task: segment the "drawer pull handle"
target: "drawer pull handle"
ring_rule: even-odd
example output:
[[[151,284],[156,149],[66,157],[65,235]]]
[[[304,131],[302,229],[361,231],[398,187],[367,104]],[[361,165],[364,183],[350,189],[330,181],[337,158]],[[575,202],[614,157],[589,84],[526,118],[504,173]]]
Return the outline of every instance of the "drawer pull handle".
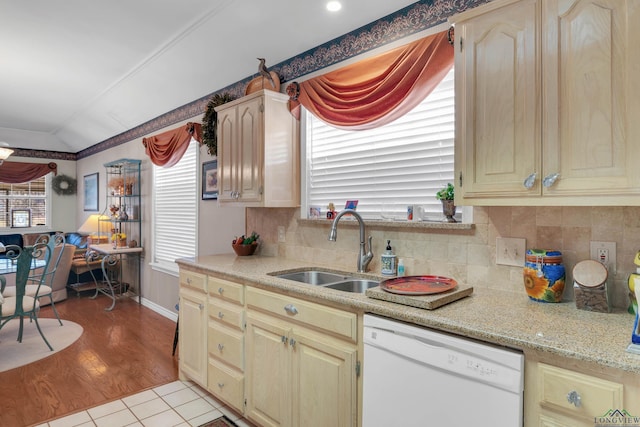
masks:
[[[576,407],[580,407],[581,405],[581,398],[578,392],[574,390],[574,391],[569,392],[567,395],[567,399],[569,403],[574,405]]]
[[[224,387],[224,383],[218,383],[218,385],[217,383],[218,387],[222,389]]]
[[[218,317],[221,319],[223,319],[224,315],[224,313],[220,311],[218,314]]]
[[[224,291],[225,290],[221,287],[219,287],[218,291],[220,295],[222,295]]]
[[[298,311],[295,306],[291,304],[287,304],[284,308],[285,311],[289,314],[294,315],[298,314]]]
[[[553,173],[543,178],[543,186],[546,188],[548,188],[552,186],[556,181],[560,175],[558,174],[560,173]]]
[[[218,347],[219,351],[222,351],[224,347],[225,346],[221,343],[219,343],[217,347]]]
[[[534,185],[536,180],[537,175],[535,172],[531,174],[524,180],[523,185],[525,189],[529,189],[533,188]]]

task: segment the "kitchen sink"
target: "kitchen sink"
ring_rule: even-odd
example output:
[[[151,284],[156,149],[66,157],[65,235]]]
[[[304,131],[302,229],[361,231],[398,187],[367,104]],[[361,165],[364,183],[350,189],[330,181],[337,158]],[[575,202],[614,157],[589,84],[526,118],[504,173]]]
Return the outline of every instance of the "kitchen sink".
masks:
[[[309,270],[307,271],[301,271],[276,275],[276,277],[314,285],[322,286],[331,283],[342,281],[350,277],[347,275],[317,270]]]
[[[375,280],[356,277],[348,273],[332,272],[310,269],[311,270],[278,273],[272,275],[279,278],[295,281],[316,286],[324,287],[341,291],[355,293],[364,293],[366,289],[376,286],[380,283]]]
[[[331,284],[324,286],[327,288],[349,292],[356,293],[363,293],[369,288],[374,287],[379,285],[379,282],[377,281],[365,279],[350,279],[344,281]]]

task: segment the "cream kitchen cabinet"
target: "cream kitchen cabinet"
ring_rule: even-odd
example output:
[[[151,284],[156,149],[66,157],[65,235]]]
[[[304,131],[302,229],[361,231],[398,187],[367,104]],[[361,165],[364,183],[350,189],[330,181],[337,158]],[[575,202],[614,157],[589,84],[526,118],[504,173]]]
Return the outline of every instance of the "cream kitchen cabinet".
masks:
[[[207,277],[199,273],[181,269],[179,277],[180,284],[179,293],[179,366],[181,379],[187,377],[206,388],[207,384],[207,349],[206,345],[207,339]]]
[[[633,416],[640,414],[640,384],[638,376],[633,374],[625,375],[618,371],[600,368],[593,370],[580,363],[570,363],[568,359],[558,358],[551,360],[540,361],[535,357],[527,356],[525,364],[525,426],[560,427],[592,427],[599,424],[608,425],[612,422],[606,422],[599,417],[620,417],[625,411]]]
[[[244,304],[244,286],[240,284],[210,276],[208,276],[208,310],[209,318],[207,332],[208,364],[208,391],[241,413],[244,411],[244,333],[245,327]]]
[[[245,206],[280,207],[296,207],[300,205],[299,186],[299,123],[290,113],[287,107],[288,96],[268,90],[262,90],[215,108],[218,115],[218,182],[219,190],[218,199],[220,203],[232,203]]]
[[[455,24],[456,110],[456,203],[462,205],[592,205],[596,195],[599,204],[640,204],[640,171],[634,161],[640,156],[640,126],[635,119],[640,112],[640,84],[632,77],[640,72],[640,54],[635,47],[640,41],[640,28],[630,24],[640,19],[640,5],[636,2],[608,0],[498,0],[452,17]]]
[[[248,310],[247,319],[246,375],[247,379],[246,404],[246,417],[262,426],[357,426],[357,319],[355,314],[255,288],[248,288],[246,293]]]

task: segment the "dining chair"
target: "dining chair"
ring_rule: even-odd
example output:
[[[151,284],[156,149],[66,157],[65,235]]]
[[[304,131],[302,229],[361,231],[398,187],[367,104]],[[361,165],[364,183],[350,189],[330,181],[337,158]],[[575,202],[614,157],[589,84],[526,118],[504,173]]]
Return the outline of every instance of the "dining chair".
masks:
[[[31,271],[25,291],[25,295],[36,298],[38,301],[42,298],[47,297],[49,298],[55,316],[62,327],[63,324],[56,309],[53,294],[53,286],[54,278],[64,251],[66,241],[63,234],[57,233],[55,235],[43,234],[36,239],[35,245],[44,244],[48,246],[51,259],[49,263],[45,266]],[[8,287],[3,296],[15,296],[16,289]]]
[[[51,252],[49,246],[43,243],[39,243],[32,246],[26,246],[22,248],[15,245],[10,245],[6,246],[6,256],[11,260],[16,262],[17,266],[16,275],[15,296],[4,296],[0,309],[0,329],[6,325],[10,320],[19,319],[19,327],[17,341],[22,342],[24,323],[24,317],[32,319],[36,326],[38,331],[50,350],[53,351],[53,347],[49,343],[43,333],[38,322],[39,300],[35,297],[25,295],[26,288],[30,273],[32,264],[34,259],[40,258],[45,260],[45,266],[47,266],[51,258]],[[4,292],[5,280],[0,280],[1,291]],[[44,274],[39,280],[44,280]]]

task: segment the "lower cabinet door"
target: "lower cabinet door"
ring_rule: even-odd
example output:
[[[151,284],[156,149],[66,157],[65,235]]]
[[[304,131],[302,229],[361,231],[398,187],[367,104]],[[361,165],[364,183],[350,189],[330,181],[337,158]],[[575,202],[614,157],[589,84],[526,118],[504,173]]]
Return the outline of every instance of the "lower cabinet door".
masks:
[[[293,426],[318,427],[332,426],[337,427],[349,427],[357,425],[357,376],[355,368],[357,361],[357,352],[355,346],[347,344],[342,341],[325,337],[315,337],[307,333],[294,330],[291,349],[292,355],[293,405]]]
[[[246,379],[246,417],[261,426],[267,427],[274,426],[291,426],[291,407],[292,401],[290,383],[290,356],[288,340],[289,330],[285,323],[269,317],[249,312],[247,316],[246,343],[246,367],[245,371]]]

